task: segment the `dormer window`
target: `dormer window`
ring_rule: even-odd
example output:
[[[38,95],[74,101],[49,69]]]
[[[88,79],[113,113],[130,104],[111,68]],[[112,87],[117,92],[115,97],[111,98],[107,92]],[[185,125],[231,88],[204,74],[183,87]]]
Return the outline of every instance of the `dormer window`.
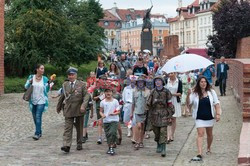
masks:
[[[131,19],[131,15],[126,15],[126,18],[129,22]]]
[[[121,25],[119,21],[117,21],[116,24],[117,27],[121,27],[119,26]]]
[[[107,21],[105,21],[104,24],[105,26],[109,26],[109,22]]]

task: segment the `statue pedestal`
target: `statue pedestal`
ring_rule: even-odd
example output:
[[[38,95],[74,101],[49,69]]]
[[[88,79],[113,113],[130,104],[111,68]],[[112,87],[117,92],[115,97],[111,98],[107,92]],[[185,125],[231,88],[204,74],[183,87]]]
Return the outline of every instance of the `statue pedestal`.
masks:
[[[153,52],[152,53],[153,49],[153,45],[152,40],[153,42],[152,37],[152,32],[151,30],[149,31],[142,31],[141,34],[141,51],[145,50],[146,49],[151,51],[151,55]]]

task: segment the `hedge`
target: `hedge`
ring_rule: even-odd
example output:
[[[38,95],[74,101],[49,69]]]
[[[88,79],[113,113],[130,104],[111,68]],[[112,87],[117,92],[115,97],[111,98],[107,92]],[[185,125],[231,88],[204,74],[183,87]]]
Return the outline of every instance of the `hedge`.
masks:
[[[25,78],[11,77],[5,77],[4,86],[5,93],[20,93],[24,92],[24,85],[28,77],[27,75]],[[49,64],[46,64],[45,67],[45,75],[49,78],[50,75],[55,74],[57,75],[55,82],[54,80],[55,85],[53,86],[53,90],[57,90],[60,89],[62,84],[67,77],[66,72],[61,70],[63,69],[57,68]],[[78,68],[78,77],[79,79],[83,79],[85,81],[91,71],[94,71],[97,65],[97,63],[96,61],[92,61],[88,64],[84,64],[79,67],[72,65],[70,65]]]

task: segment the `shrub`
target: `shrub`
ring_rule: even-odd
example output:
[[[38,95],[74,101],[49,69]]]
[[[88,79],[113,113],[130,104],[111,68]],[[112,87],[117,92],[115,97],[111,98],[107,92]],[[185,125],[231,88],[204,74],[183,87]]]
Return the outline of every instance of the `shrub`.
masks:
[[[27,78],[11,78],[5,77],[4,85],[4,89],[5,93],[20,93],[24,92],[24,85],[26,81]]]
[[[24,92],[24,85],[28,77],[29,76],[27,76],[23,78],[15,77],[5,77],[5,83],[4,87],[5,93],[20,93]],[[46,64],[45,67],[45,75],[49,78],[52,74],[56,74],[57,76],[55,82],[54,80],[54,85],[52,89],[52,90],[56,90],[60,89],[63,83],[67,77],[66,72],[67,71],[62,71],[62,69],[60,68],[58,68],[49,64]],[[71,65],[77,68],[78,68],[78,77],[79,79],[83,79],[83,81],[86,81],[86,79],[91,71],[95,71],[95,70],[97,66],[97,61],[92,61],[88,64],[83,64],[79,66]]]

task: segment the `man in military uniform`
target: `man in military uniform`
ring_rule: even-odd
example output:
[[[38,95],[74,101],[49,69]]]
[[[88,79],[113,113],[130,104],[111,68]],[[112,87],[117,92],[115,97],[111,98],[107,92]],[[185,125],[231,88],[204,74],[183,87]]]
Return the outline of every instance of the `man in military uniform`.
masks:
[[[89,96],[86,89],[86,85],[81,81],[77,80],[77,72],[78,70],[76,68],[70,67],[67,71],[69,81],[64,82],[62,86],[62,90],[63,92],[60,97],[57,106],[57,111],[59,114],[61,110],[63,110],[63,114],[65,118],[65,124],[63,138],[63,147],[61,147],[61,150],[67,153],[71,150],[70,149],[72,142],[73,125],[75,125],[77,133],[77,150],[82,150],[83,125],[83,121],[85,110],[87,106],[89,98]]]
[[[155,135],[155,140],[157,143],[157,148],[156,152],[161,154],[162,158],[166,156],[166,149],[167,137],[166,139],[167,133],[167,126],[172,124],[171,123],[171,119],[174,112],[174,108],[171,102],[171,98],[172,96],[170,91],[164,88],[164,79],[159,76],[154,78],[153,82],[155,87],[151,92],[147,101],[147,105],[149,108],[149,114],[150,121],[152,125],[153,131]]]

